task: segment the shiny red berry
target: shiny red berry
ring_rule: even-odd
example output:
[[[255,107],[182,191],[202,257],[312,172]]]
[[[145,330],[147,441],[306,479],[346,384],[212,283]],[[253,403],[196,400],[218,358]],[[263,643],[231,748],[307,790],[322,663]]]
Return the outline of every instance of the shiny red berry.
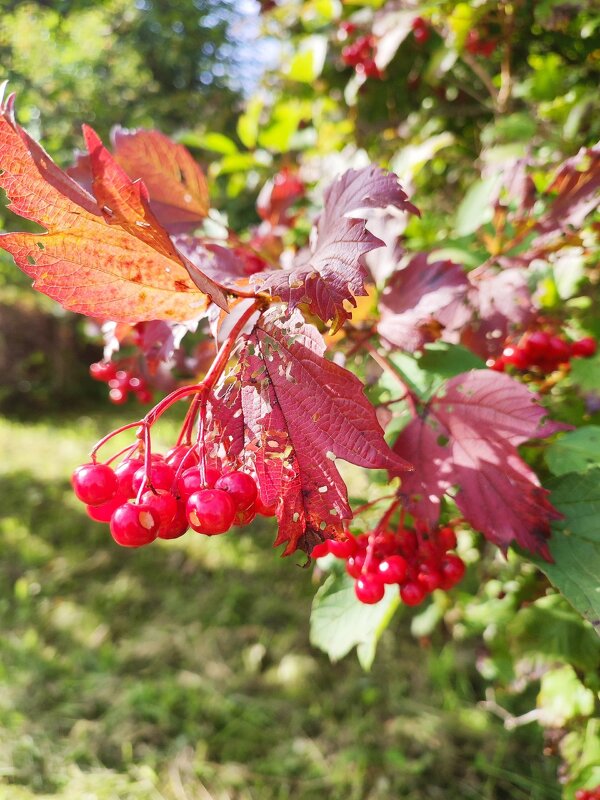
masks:
[[[451,588],[459,582],[463,578],[465,571],[465,565],[461,558],[457,555],[449,554],[443,558],[440,564],[440,587],[446,590]]]
[[[419,564],[417,580],[425,588],[427,592],[433,592],[435,589],[440,588],[442,581],[442,577],[436,563],[431,561],[426,561]]]
[[[160,490],[171,491],[175,476],[175,472],[172,467],[162,460],[153,460],[151,464],[151,485],[156,490]],[[133,477],[132,484],[132,488],[136,494],[146,480],[145,469],[143,466],[136,471]]]
[[[202,474],[198,465],[196,465],[184,470],[178,479],[177,484],[177,491],[181,497],[186,498],[195,492],[208,488],[210,489],[214,488],[216,481],[221,477],[221,473],[215,469],[207,467],[204,472],[204,481],[202,478]]]
[[[235,516],[234,521],[234,525],[240,527],[246,526],[252,522],[256,516],[256,511],[253,505],[249,508],[244,510],[237,510]]]
[[[186,502],[180,499],[177,503],[177,509],[174,517],[170,523],[166,525],[161,525],[158,534],[159,538],[167,540],[178,538],[185,534],[189,527],[186,508]]]
[[[76,496],[85,504],[94,506],[103,504],[112,498],[116,494],[119,485],[117,477],[110,466],[97,463],[88,463],[77,468],[72,475],[72,483]]]
[[[575,357],[581,357],[586,358],[591,357],[596,353],[597,347],[597,341],[592,337],[584,337],[571,343],[571,354]]]
[[[99,381],[107,382],[115,376],[117,369],[116,365],[110,361],[100,361],[90,365],[89,371],[92,378]]]
[[[346,563],[346,571],[351,577],[358,578],[361,576],[363,567],[365,562],[365,557],[364,553],[357,553],[356,555],[349,558]]]
[[[231,497],[238,511],[247,509],[254,504],[257,496],[257,488],[254,479],[248,474],[239,471],[235,471],[223,475],[216,481],[215,488],[227,492]]]
[[[126,503],[129,499],[129,495],[119,488],[116,494],[109,500],[104,503],[95,506],[89,505],[86,506],[86,511],[89,517],[95,521],[103,523],[109,523],[114,512],[118,507]]]
[[[270,505],[266,505],[262,500],[258,493],[255,502],[255,507],[256,513],[266,517],[272,517],[276,515],[277,508],[277,504]]]
[[[169,492],[163,490],[155,492],[148,490],[141,496],[141,504],[150,507],[158,516],[160,521],[159,536],[165,530],[167,530],[175,517],[178,507],[177,499]]]
[[[365,604],[374,604],[378,602],[383,598],[385,591],[384,582],[375,574],[368,574],[358,578],[355,584],[355,594],[359,601]]]
[[[332,539],[328,541],[329,551],[331,553],[337,558],[342,559],[347,559],[352,556],[357,552],[357,545],[354,537],[350,537],[344,540],[340,541]]]
[[[378,563],[378,574],[385,584],[402,583],[406,577],[407,567],[407,562],[401,555],[391,555]]]
[[[420,604],[425,599],[427,592],[425,588],[419,583],[415,581],[411,581],[404,584],[400,589],[400,597],[405,604],[409,606],[415,606]]]
[[[185,445],[179,445],[172,448],[166,453],[165,461],[176,470],[183,464],[184,469],[192,467],[198,464],[199,458],[198,453],[196,448]]]
[[[329,539],[314,546],[310,554],[311,558],[316,559],[324,557],[329,554]]]
[[[189,524],[195,531],[209,535],[221,534],[229,530],[234,521],[237,509],[230,493],[217,489],[203,489],[194,493],[188,498],[186,507]]]
[[[455,548],[457,544],[457,539],[456,534],[453,528],[449,526],[445,526],[440,528],[437,534],[438,543],[442,551],[446,552]]]
[[[138,547],[148,544],[157,538],[160,522],[158,514],[148,506],[126,503],[115,510],[110,522],[110,529],[113,539],[122,546],[129,547]]]
[[[137,494],[133,487],[133,479],[135,474],[144,464],[143,460],[138,458],[132,458],[124,461],[114,470],[119,482],[119,490],[124,492],[127,496],[132,498]]]
[[[118,387],[116,388],[111,388],[109,392],[109,398],[110,402],[116,405],[122,405],[126,403],[128,399],[128,393],[127,389],[123,389]]]

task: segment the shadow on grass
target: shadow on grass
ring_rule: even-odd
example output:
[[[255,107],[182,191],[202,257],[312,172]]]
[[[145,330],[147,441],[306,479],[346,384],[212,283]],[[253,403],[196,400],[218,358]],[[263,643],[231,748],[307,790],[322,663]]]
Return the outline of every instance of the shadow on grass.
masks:
[[[67,481],[41,481],[22,471],[0,478],[2,503],[1,542],[2,691],[0,695],[0,787],[7,800],[34,797],[36,792],[71,800],[93,790],[98,798],[129,800],[225,797],[235,800],[313,799],[376,800],[399,796],[407,798],[484,798],[488,800],[553,798],[553,763],[540,761],[541,742],[530,731],[508,734],[475,706],[483,691],[474,668],[475,653],[439,640],[430,651],[420,649],[401,623],[385,636],[373,671],[365,675],[351,657],[334,666],[308,645],[308,619],[313,588],[310,574],[271,551],[272,529],[256,528],[212,540],[193,535],[130,552],[113,545],[106,527],[91,522],[73,498]],[[440,679],[439,652],[446,659],[445,681]],[[531,785],[519,784],[519,775],[527,775]],[[433,658],[436,670],[426,668]]]

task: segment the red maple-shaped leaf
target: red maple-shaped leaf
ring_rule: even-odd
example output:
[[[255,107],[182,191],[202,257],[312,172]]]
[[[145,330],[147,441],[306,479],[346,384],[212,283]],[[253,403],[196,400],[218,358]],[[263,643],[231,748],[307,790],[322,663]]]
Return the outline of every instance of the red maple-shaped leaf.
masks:
[[[292,309],[304,303],[310,312],[325,322],[333,321],[334,330],[352,315],[346,304],[356,307],[355,297],[366,295],[365,282],[369,274],[364,261],[367,253],[384,243],[367,229],[366,220],[372,210],[393,206],[407,212],[418,213],[416,208],[409,202],[395,175],[373,165],[360,170],[349,170],[337,179],[326,191],[324,197],[324,208],[316,224],[310,247],[299,253],[291,269],[261,272],[252,279],[262,291],[267,291],[287,304]]]
[[[546,191],[544,196],[552,199],[549,208],[536,225],[537,230],[541,232],[564,230],[569,226],[580,228],[585,219],[600,203],[600,143],[591,148],[582,148],[577,154],[560,165],[553,181]]]
[[[413,257],[406,267],[395,272],[384,291],[381,300],[381,319],[378,325],[378,332],[386,340],[395,346],[407,351],[414,351],[439,337],[443,331],[449,333],[460,328],[471,317],[464,300],[470,284],[462,268],[451,261],[428,261],[427,253],[419,253]]]
[[[473,271],[469,277],[471,286],[467,296],[467,302],[472,311],[471,320],[458,320],[461,331],[461,342],[483,359],[497,356],[505,346],[505,340],[513,331],[524,329],[534,317],[536,312],[528,282],[527,270],[522,267],[512,266],[498,271],[488,268],[484,271]]]
[[[468,522],[504,551],[514,541],[524,548],[551,560],[547,544],[551,520],[561,517],[548,500],[548,492],[542,488],[535,473],[519,456],[517,447],[529,439],[546,437],[566,427],[558,423],[544,421],[546,412],[539,404],[539,398],[509,376],[485,370],[476,370],[456,376],[447,382],[444,393],[434,397],[400,434],[393,448],[398,455],[410,458],[415,465],[415,472],[403,476],[400,492],[411,512],[433,524],[439,517],[441,497],[453,493],[456,504]]]
[[[185,147],[175,142],[159,131],[139,129],[131,131],[118,127],[111,132],[112,152],[115,161],[133,181],[142,180],[149,194],[150,206],[160,224],[170,233],[182,233],[196,228],[206,216],[210,207],[207,183],[202,170]],[[66,172],[87,190],[91,190],[92,172],[89,155],[81,152],[73,165]]]
[[[86,130],[93,177],[94,198],[54,164],[48,155],[13,119],[13,97],[0,107],[0,185],[6,192],[13,212],[42,226],[46,233],[8,233],[0,236],[0,246],[12,254],[18,266],[34,279],[34,287],[61,303],[65,308],[91,316],[129,322],[153,319],[178,320],[198,318],[211,300],[226,307],[225,293],[215,282],[202,275],[191,278],[181,257],[149,208],[147,193],[142,183],[134,183],[115,162],[91,130]]]
[[[323,357],[325,345],[316,328],[306,324],[298,312],[286,319],[277,308],[265,313],[252,333],[244,337],[235,369],[224,378],[213,397],[211,427],[218,435],[215,444],[231,459],[248,458],[257,476],[261,498],[268,505],[278,503],[279,532],[275,545],[286,544],[285,555],[294,552],[299,546],[309,550],[316,541],[341,535],[344,521],[352,518],[346,488],[335,464],[335,457],[363,467],[403,471],[410,468],[406,461],[393,453],[386,444],[373,408],[365,396],[361,382],[351,373]]]

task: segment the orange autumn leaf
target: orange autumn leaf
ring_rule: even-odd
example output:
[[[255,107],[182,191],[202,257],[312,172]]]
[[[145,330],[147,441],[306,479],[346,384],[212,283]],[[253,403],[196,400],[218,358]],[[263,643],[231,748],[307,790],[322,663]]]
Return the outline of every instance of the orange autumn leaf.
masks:
[[[6,192],[13,212],[46,228],[45,233],[8,233],[0,236],[0,246],[11,254],[20,268],[34,279],[34,287],[70,310],[119,322],[131,322],[155,319],[184,320],[199,316],[211,300],[226,308],[226,297],[220,286],[196,269],[193,281],[186,268],[185,258],[179,254],[149,207],[147,190],[141,182],[132,182],[90,129],[85,130],[93,179],[94,198],[54,164],[48,155],[14,120],[14,97],[0,107],[0,185]]]
[[[142,179],[149,192],[155,213],[161,224],[171,232],[180,232],[196,226],[207,215],[209,208],[208,188],[202,171],[187,149],[158,131],[142,130],[128,131],[119,127],[112,132],[114,158],[132,179]]]

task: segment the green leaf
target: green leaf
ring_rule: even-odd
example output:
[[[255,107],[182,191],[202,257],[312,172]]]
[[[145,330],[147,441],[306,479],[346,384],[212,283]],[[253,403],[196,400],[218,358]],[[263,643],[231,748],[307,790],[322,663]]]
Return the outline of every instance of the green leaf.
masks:
[[[581,537],[600,545],[600,467],[592,467],[585,472],[575,473],[569,473],[553,479],[547,483],[547,487],[551,492],[551,502],[565,515],[565,519],[556,523],[556,527],[564,531],[565,535]],[[598,576],[600,584],[600,572]]]
[[[569,473],[583,472],[591,467],[600,465],[600,426],[586,426],[564,434],[559,439],[548,446],[545,452],[545,458],[549,469],[554,475],[559,476]]]
[[[592,358],[575,358],[571,362],[570,380],[584,391],[600,391],[600,353]]]
[[[344,573],[330,574],[315,596],[311,613],[310,640],[312,644],[325,652],[332,661],[336,661],[348,654],[353,647],[357,647],[357,655],[362,667],[367,670],[371,667],[379,638],[387,626],[400,603],[397,587],[388,586],[383,600],[373,605],[366,605],[358,601],[355,595],[353,579]]]
[[[259,126],[261,113],[265,103],[261,97],[255,96],[248,101],[245,112],[240,117],[237,124],[237,133],[240,140],[245,147],[252,149],[256,146],[259,130]]]
[[[485,369],[485,362],[469,350],[461,345],[450,344],[445,342],[437,342],[426,344],[422,355],[419,360],[419,366],[424,370],[438,377],[443,381],[472,369]]]
[[[201,134],[192,132],[188,132],[179,137],[179,141],[186,146],[207,150],[225,155],[230,155],[238,152],[238,148],[233,140],[223,134],[216,132],[212,132]]]
[[[300,48],[292,58],[285,75],[290,79],[305,83],[312,83],[321,73],[324,65],[327,49],[327,41],[326,37],[318,35],[303,38]]]
[[[555,563],[550,564],[540,559],[534,559],[539,568],[545,573],[553,584],[566,598],[594,627],[600,636],[600,468],[593,468],[583,473],[570,473],[553,479],[546,485],[551,491],[551,500],[558,510],[564,515],[564,519],[554,524],[550,548]]]
[[[484,224],[492,220],[493,210],[490,200],[494,192],[498,187],[501,181],[501,175],[495,175],[476,182],[468,190],[458,208],[455,221],[455,231],[460,236],[467,235],[474,232]]]
[[[565,723],[574,718],[581,716],[585,717],[593,714],[595,702],[594,693],[583,685],[577,676],[572,666],[566,665],[559,669],[548,671],[541,677],[541,688],[537,700],[537,705],[541,712],[541,718],[544,725],[555,728],[564,727]]]
[[[538,561],[538,565],[554,585],[566,598],[594,627],[600,636],[600,588],[598,576],[600,575],[600,546],[579,537],[567,536],[561,531],[554,531],[551,541],[551,551],[555,560],[554,564]]]
[[[470,351],[462,346],[441,342],[426,344],[422,355],[411,355],[399,352],[388,356],[388,359],[396,369],[400,377],[407,387],[423,401],[427,401],[444,383],[448,379],[472,369],[480,369],[485,367],[485,363]],[[398,394],[399,382],[395,380],[391,374],[384,373],[380,380],[381,385],[394,395]]]
[[[561,661],[567,664],[571,664],[585,671],[596,672],[600,666],[600,643],[594,633],[593,628],[584,621],[559,593],[540,598],[530,605],[521,609],[505,625],[508,640],[512,650],[517,657],[534,654],[541,656],[551,662]]]

